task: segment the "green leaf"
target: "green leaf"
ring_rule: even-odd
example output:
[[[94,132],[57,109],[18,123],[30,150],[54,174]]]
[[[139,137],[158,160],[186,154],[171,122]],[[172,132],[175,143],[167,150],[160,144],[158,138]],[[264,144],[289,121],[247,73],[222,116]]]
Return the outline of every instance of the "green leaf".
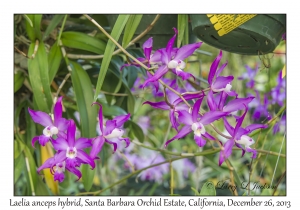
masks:
[[[187,31],[186,32],[186,27],[188,24],[188,15],[186,14],[179,14],[178,17],[178,32],[177,47],[180,47],[182,44],[185,36],[184,35]]]
[[[89,138],[96,136],[96,128],[97,110],[96,106],[91,106],[93,102],[93,90],[91,82],[89,77],[87,73],[80,65],[75,62],[70,62],[72,70],[71,76],[77,102],[77,106],[79,111],[80,117],[80,121],[82,136]],[[92,186],[94,174],[94,171],[90,170],[90,166],[82,166],[82,180],[86,191],[89,191]]]
[[[98,79],[96,87],[96,89],[94,97],[94,101],[96,101],[99,94],[104,81],[107,70],[112,57],[112,54],[115,48],[115,45],[110,39],[107,44],[105,49],[104,56],[100,69],[100,73]],[[115,40],[117,41],[118,40],[125,25],[129,17],[129,15],[119,15],[115,24],[112,30],[111,37]]]
[[[141,14],[137,14],[135,15],[130,15],[130,17],[129,17],[125,27],[123,40],[122,43],[122,47],[126,48],[127,46],[130,42],[137,28],[138,27],[143,15]]]
[[[32,143],[31,143],[34,136],[36,136],[36,125],[32,119],[27,109],[25,111],[26,127],[26,139],[25,137],[26,143],[24,144],[26,144],[28,148],[31,152],[32,155],[34,151],[34,149],[32,146]]]
[[[57,14],[55,15],[54,16],[48,26],[43,36],[43,39],[44,41],[53,30],[61,21],[64,16],[65,15]]]
[[[44,43],[40,42],[36,55],[34,59],[28,59],[28,68],[30,83],[33,90],[34,96],[36,99],[37,106],[36,108],[41,111],[48,113],[49,113],[53,102],[50,87],[49,79],[48,64],[48,60],[46,52]],[[31,55],[33,52],[35,45],[33,42],[30,46],[28,53]]]
[[[19,155],[18,157],[14,159],[14,182],[15,184],[21,175],[23,171],[24,173],[25,167],[25,162],[24,157],[23,155]]]
[[[49,79],[50,83],[52,82],[59,68],[62,58],[63,58],[62,53],[60,48],[61,47],[57,45],[57,42],[55,42],[52,46],[50,50],[48,55],[49,71]]]
[[[123,109],[117,106],[111,105],[111,106],[107,104],[103,103],[101,103],[101,104],[103,108],[103,115],[106,116],[115,116],[128,114]]]
[[[28,16],[24,14],[23,16],[30,26],[33,27],[33,24],[31,20]]]
[[[18,158],[20,154],[21,154],[24,149],[24,144],[19,143],[17,140],[14,140],[14,159]]]
[[[131,126],[131,130],[136,138],[141,142],[144,142],[144,138],[145,138],[143,131],[140,127],[139,125],[134,122],[130,120],[129,121]]]
[[[80,32],[67,31],[62,33],[61,40],[64,46],[72,48],[84,50],[98,54],[103,54],[104,52],[105,46],[106,46],[104,41]]]
[[[40,14],[30,14],[26,15],[30,20],[31,21],[27,20],[26,23],[26,28],[27,34],[31,42],[35,42],[36,39],[41,40],[41,30],[40,30],[42,15]]]
[[[18,91],[22,86],[25,79],[24,73],[20,71],[16,71],[18,72],[14,75],[14,92]]]
[[[202,187],[200,193],[200,195],[205,196],[215,196],[216,194],[216,192],[214,184],[211,182],[206,182]]]
[[[200,194],[195,188],[191,187],[191,189],[195,194],[195,195],[199,196]]]

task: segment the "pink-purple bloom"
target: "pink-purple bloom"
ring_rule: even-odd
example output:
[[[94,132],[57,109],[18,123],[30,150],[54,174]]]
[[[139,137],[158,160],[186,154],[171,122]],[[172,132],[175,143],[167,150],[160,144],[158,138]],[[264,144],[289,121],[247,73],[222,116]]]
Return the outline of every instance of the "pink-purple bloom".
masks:
[[[228,114],[227,112],[217,111],[210,111],[206,113],[202,116],[199,115],[199,111],[202,101],[203,98],[199,98],[195,103],[193,107],[192,113],[190,113],[184,110],[182,111],[178,111],[179,115],[178,119],[181,123],[185,124],[179,132],[173,138],[169,140],[165,143],[165,147],[171,142],[176,139],[178,139],[182,138],[193,131],[194,131],[194,139],[196,143],[199,147],[203,147],[206,143],[206,140],[202,137],[204,137],[208,139],[215,140],[215,138],[209,134],[206,130],[204,126],[213,122]]]
[[[103,120],[102,105],[98,103],[94,103],[99,105],[100,107],[98,116],[99,120],[100,134],[99,136],[93,139],[93,146],[90,155],[92,158],[96,158],[98,154],[101,150],[104,143],[105,142],[112,144],[114,148],[114,152],[115,152],[117,148],[117,143],[115,142],[123,140],[125,141],[127,146],[131,143],[130,142],[129,138],[123,138],[122,135],[124,134],[124,130],[122,128],[123,124],[130,118],[130,114],[118,116],[111,120],[107,120],[104,124]]]
[[[243,75],[238,78],[240,80],[244,80],[249,81],[246,84],[247,87],[252,89],[253,87],[254,89],[255,81],[254,79],[258,71],[258,67],[257,65],[256,69],[252,69],[247,65],[244,67],[246,68],[246,72],[242,74]]]
[[[28,111],[34,122],[39,124],[45,127],[43,131],[43,134],[39,136],[35,136],[32,140],[32,145],[34,148],[34,143],[38,140],[41,145],[44,146],[48,141],[53,140],[53,136],[56,135],[59,137],[61,137],[65,138],[66,136],[65,132],[68,127],[69,123],[69,121],[63,118],[62,117],[62,97],[59,97],[57,101],[54,106],[54,112],[52,116],[44,112],[40,111],[35,111],[28,108]]]

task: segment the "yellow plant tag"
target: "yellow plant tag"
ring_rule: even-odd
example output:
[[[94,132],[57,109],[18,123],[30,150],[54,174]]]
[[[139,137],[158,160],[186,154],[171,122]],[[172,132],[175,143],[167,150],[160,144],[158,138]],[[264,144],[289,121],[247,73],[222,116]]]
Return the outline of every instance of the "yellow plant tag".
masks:
[[[286,66],[285,64],[282,70],[282,77],[283,79],[286,75]]]
[[[249,14],[239,14],[221,15],[215,14],[213,15],[207,15],[210,20],[210,21],[214,26],[215,30],[217,31],[219,36],[222,36],[228,33],[244,23],[257,15],[253,14],[251,15]]]

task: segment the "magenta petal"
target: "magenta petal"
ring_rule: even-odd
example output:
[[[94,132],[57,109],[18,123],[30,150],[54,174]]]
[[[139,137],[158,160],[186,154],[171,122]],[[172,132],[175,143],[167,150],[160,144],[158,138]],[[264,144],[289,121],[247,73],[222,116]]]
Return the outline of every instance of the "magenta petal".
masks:
[[[236,135],[238,132],[242,124],[246,114],[248,110],[247,106],[245,105],[244,104],[245,108],[245,111],[243,115],[237,120],[237,123],[234,130],[234,134],[233,137],[236,137]]]
[[[184,70],[178,71],[177,71],[173,69],[172,72],[178,76],[179,76],[183,79],[181,80],[186,80],[190,78],[191,76],[195,81],[195,77],[190,73],[182,71]]]
[[[223,65],[222,63],[222,66],[218,69],[216,73],[216,77],[218,77],[225,67],[227,66],[228,62],[227,60]]]
[[[81,150],[77,150],[77,157],[75,157],[79,159],[83,162],[89,164],[92,168],[93,170],[95,167],[95,165],[94,160],[83,151]]]
[[[228,113],[220,111],[212,111],[205,113],[202,117],[199,122],[203,124],[204,125],[209,124],[215,121],[216,120],[217,120],[224,116],[228,115]]]
[[[190,125],[186,125],[176,134],[178,135],[176,135],[171,139],[169,141],[171,140],[178,139],[182,138],[191,132],[192,132],[191,126]]]
[[[232,137],[234,134],[234,128],[230,125],[225,117],[222,119],[224,120],[224,124],[225,128]]]
[[[217,56],[211,65],[210,70],[208,77],[208,82],[211,86],[213,81],[213,80],[215,76],[217,68],[222,57],[222,52],[221,50],[218,56]]]
[[[221,150],[220,152],[219,165],[220,165],[231,155],[233,146],[234,145],[234,141],[233,139],[229,139],[224,145],[224,150]]]
[[[112,131],[117,127],[116,125],[116,121],[114,120],[109,120],[107,121],[106,122],[106,127],[104,132],[104,136],[111,134]]]
[[[172,58],[171,57],[171,53],[176,37],[177,33],[177,29],[175,28],[173,28],[175,32],[175,35],[171,38],[167,44],[166,48],[167,56],[168,54],[168,59]]]
[[[253,131],[254,130],[262,128],[263,129],[268,127],[268,125],[260,124],[254,124],[250,125],[244,128],[249,132],[249,133]]]
[[[203,134],[202,135],[206,138],[212,140],[217,140],[207,132]]]
[[[100,109],[99,107],[98,119],[99,119],[100,130],[103,134],[103,120],[102,105],[100,103],[96,102],[95,101],[92,105],[96,104],[99,105]]]
[[[252,157],[250,158],[256,158],[257,156],[257,151],[254,149],[247,147],[246,150],[246,152],[251,152],[252,153]]]
[[[55,150],[58,151],[63,150],[67,150],[68,146],[69,147],[68,143],[65,139],[61,138],[57,138],[57,139],[52,141],[52,144]]]
[[[48,159],[37,169],[38,174],[39,172],[40,174],[40,171],[46,168],[50,168],[50,170],[53,166],[54,161],[54,157],[52,157]]]
[[[202,43],[203,42],[200,42],[196,43],[185,45],[178,49],[178,50],[174,58],[174,60],[183,60],[185,59],[194,53],[194,51],[200,47]]]
[[[130,144],[130,139],[128,138],[119,138],[119,140],[124,140],[126,144],[126,149]]]
[[[75,181],[78,181],[82,176],[81,172],[77,169],[78,168],[66,166],[66,169],[77,176],[79,178]]]
[[[75,146],[77,150],[80,149],[84,149],[92,146],[93,144],[92,145],[92,140],[87,138],[80,138],[76,140],[75,145]]]
[[[197,122],[198,120],[200,107],[202,102],[203,98],[199,98],[201,99],[198,99],[195,103],[193,107],[192,114],[192,118],[193,122]]]
[[[178,130],[179,123],[176,121],[175,113],[174,110],[170,110],[169,115],[172,126],[172,127],[176,129],[177,132]]]
[[[229,101],[227,105],[223,107],[223,111],[226,112],[232,112],[243,109],[245,108],[244,104],[247,105],[255,98],[253,97],[250,97],[246,98],[240,98],[232,100],[230,102]]]
[[[164,50],[162,49],[160,50],[158,50],[152,55],[149,61],[151,62],[149,63],[157,63],[161,62],[161,54],[162,56],[161,51],[162,50],[165,51],[165,48]]]
[[[69,147],[74,147],[75,141],[75,137],[76,127],[75,123],[71,118],[70,122],[67,132],[67,138]]]
[[[148,104],[154,108],[158,109],[169,110],[170,108],[170,107],[165,101],[157,102],[153,102],[147,101],[142,104]]]
[[[246,151],[245,150],[243,147],[244,146],[239,145],[241,144],[235,143],[236,146],[242,150],[242,157],[243,157]]]
[[[63,181],[65,177],[64,173],[62,172],[55,172],[54,175],[54,181],[56,181],[63,182]]]
[[[45,127],[53,125],[51,117],[47,114],[43,112],[39,111],[37,111],[31,110],[28,106],[28,111],[32,118],[34,122],[44,126]]]
[[[183,97],[185,100],[189,100],[203,97],[206,95],[202,93],[196,93],[194,94],[187,94],[183,95]],[[180,97],[176,99],[173,104],[176,105],[182,102],[182,100]]]
[[[174,101],[180,97],[173,92],[169,90],[166,90],[166,94],[168,99],[171,104],[174,104]]]
[[[220,76],[218,77],[217,77],[215,81],[212,85],[212,87],[211,85],[212,90],[219,90],[225,88],[227,84],[228,84],[235,78],[232,76],[228,76],[226,77]]]
[[[145,42],[143,45],[143,48],[146,59],[149,60],[150,58],[151,52],[152,50],[153,38],[151,37],[146,41]]]
[[[39,143],[43,146],[45,146],[47,142],[52,138],[44,135],[40,135],[39,138]]]
[[[183,123],[184,124],[189,125],[189,126],[193,124],[195,122],[193,122],[191,114],[184,110],[180,111],[178,111],[179,116],[178,117],[179,122]]]
[[[211,90],[210,90],[207,95],[207,102],[208,106],[211,111],[215,111],[217,109],[217,105],[213,96],[213,94]]]
[[[119,127],[123,125],[130,117],[130,113],[126,114],[128,115],[122,115],[118,116],[113,119],[116,123],[116,127]]]
[[[194,139],[196,143],[199,147],[201,147],[205,146],[206,142],[207,141],[200,136],[194,135]]]
[[[105,140],[103,136],[100,136],[96,137],[93,141],[93,145],[90,153],[90,157],[94,159],[96,158],[98,154],[101,150],[104,144]]]
[[[56,104],[55,102],[54,110],[54,114],[53,112],[54,116],[54,121],[55,121],[59,120],[62,116],[62,97],[59,97],[57,100]]]
[[[166,65],[164,65],[158,68],[158,69],[153,76],[147,79],[142,86],[143,89],[147,84],[147,83],[152,82],[154,82],[158,80],[165,74],[168,72],[168,69]]]
[[[56,119],[54,124],[58,129],[60,131],[66,131],[68,127],[70,122],[68,122],[70,121],[63,118],[61,118],[57,120]]]
[[[35,142],[39,140],[39,136],[34,136],[36,137],[33,137],[32,141],[31,144],[32,142],[32,147],[35,148],[34,145]]]
[[[111,141],[107,139],[105,139],[105,143],[106,142],[113,145],[114,149],[113,147],[113,154],[117,149],[117,143]]]

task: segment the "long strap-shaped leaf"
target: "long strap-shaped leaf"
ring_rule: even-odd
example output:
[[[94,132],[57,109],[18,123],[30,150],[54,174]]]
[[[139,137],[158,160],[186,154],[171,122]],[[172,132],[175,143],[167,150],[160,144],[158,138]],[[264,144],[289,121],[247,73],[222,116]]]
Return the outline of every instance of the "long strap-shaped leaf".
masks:
[[[115,48],[115,44],[110,40],[109,40],[105,49],[104,56],[100,69],[100,73],[98,79],[96,87],[96,89],[94,97],[94,102],[96,101],[101,89],[106,73],[108,69],[109,64],[111,60],[113,52]],[[118,40],[125,25],[130,15],[119,15],[113,28],[111,35],[111,37],[117,41]]]

